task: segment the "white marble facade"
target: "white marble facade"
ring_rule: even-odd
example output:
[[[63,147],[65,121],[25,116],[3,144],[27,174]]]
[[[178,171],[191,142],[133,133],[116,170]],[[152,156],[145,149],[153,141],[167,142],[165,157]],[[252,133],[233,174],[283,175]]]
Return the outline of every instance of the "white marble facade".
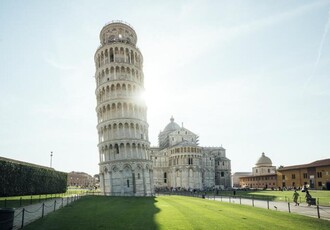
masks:
[[[132,26],[121,21],[113,21],[104,26],[100,33],[100,45],[97,49],[94,58],[96,69],[95,77],[96,83],[96,93],[97,104],[96,109],[98,121],[97,127],[99,140],[98,147],[99,151],[100,187],[102,192],[107,195],[148,196],[154,194],[154,189],[164,188],[191,189],[222,188],[231,187],[231,170],[230,161],[226,156],[226,150],[221,147],[202,147],[198,145],[198,136],[187,129],[176,124],[172,117],[169,123],[159,135],[159,147],[150,148],[150,144],[148,135],[147,108],[145,103],[141,96],[144,90],[143,57],[136,45],[137,41],[137,36]]]
[[[198,136],[189,130],[180,126],[174,122],[174,118],[172,117],[169,123],[159,135],[159,147],[154,147],[150,148],[150,153],[153,164],[154,182],[155,189],[182,189],[187,190],[198,189],[227,188],[231,186],[231,169],[230,160],[226,156],[226,150],[222,147],[202,147],[198,145]]]
[[[103,27],[100,33],[100,45],[96,51],[94,58],[96,67],[95,80],[96,78],[96,91],[97,105],[96,109],[98,121],[97,127],[99,139],[98,145],[100,161],[99,165],[100,169],[100,184],[101,190],[104,194],[110,195],[148,196],[154,194],[152,163],[149,154],[149,148],[147,114],[147,107],[141,96],[144,90],[143,57],[136,45],[137,40],[137,36],[133,28],[128,24],[121,21],[113,21]]]

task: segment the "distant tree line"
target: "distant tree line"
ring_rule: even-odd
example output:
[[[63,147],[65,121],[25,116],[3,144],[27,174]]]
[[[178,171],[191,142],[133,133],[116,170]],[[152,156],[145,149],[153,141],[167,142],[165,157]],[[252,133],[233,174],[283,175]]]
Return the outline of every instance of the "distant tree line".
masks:
[[[20,163],[13,162],[0,159],[0,196],[13,196],[26,195],[47,194],[62,193],[66,192],[67,186],[67,173],[56,171],[54,169],[35,165],[24,164]]]

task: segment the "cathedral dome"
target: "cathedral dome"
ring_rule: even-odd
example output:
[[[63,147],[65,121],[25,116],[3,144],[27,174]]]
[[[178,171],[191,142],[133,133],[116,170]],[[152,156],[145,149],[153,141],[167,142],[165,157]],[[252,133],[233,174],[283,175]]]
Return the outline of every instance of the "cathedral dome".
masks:
[[[262,153],[262,155],[258,160],[256,163],[256,166],[272,166],[272,162],[270,158],[266,156],[265,157],[265,153]]]
[[[163,132],[166,132],[167,133],[175,131],[180,129],[180,126],[176,123],[174,121],[173,115],[170,120],[171,121],[165,128]]]

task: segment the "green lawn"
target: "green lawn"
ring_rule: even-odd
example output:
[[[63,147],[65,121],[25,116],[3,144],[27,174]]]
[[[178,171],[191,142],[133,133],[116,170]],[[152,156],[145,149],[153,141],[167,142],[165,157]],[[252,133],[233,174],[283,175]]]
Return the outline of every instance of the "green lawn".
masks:
[[[56,198],[65,197],[77,194],[82,194],[86,192],[88,190],[84,189],[80,189],[73,188],[69,189],[68,189],[66,193],[53,194],[35,195],[18,196],[6,197],[0,197],[0,208],[3,207],[11,207],[15,208],[32,204],[44,201],[48,199]]]
[[[23,229],[39,230],[38,229],[90,229],[305,229],[329,229],[329,221],[323,220],[292,214],[234,204],[218,202],[199,198],[179,196],[143,197],[115,197],[89,196],[79,200],[73,204],[49,215],[27,226]]]
[[[256,199],[268,199],[268,200],[292,202],[292,196],[294,192],[295,191],[273,191],[269,190],[263,191],[264,190],[251,191],[237,190],[236,192],[236,196],[250,198],[254,197]],[[323,205],[330,206],[330,191],[324,190],[311,190],[309,191],[313,198],[316,198],[319,202],[320,205]],[[233,196],[233,191],[221,191],[220,190],[219,195],[228,196]],[[304,203],[305,201],[305,193],[298,190],[299,196],[300,194],[299,199],[301,199],[300,203]],[[213,193],[214,192],[212,192],[208,194],[212,197]]]

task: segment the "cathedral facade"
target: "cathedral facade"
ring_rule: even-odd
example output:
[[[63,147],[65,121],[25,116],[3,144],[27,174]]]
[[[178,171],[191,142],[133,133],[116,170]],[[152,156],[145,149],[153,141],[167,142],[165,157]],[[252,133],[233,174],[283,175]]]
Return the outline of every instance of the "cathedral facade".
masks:
[[[150,153],[153,164],[154,183],[155,189],[172,189],[185,190],[200,189],[198,190],[217,188],[222,189],[231,187],[231,166],[230,161],[226,156],[226,150],[222,147],[202,147],[198,145],[198,135],[183,127],[181,127],[175,122],[173,116],[170,121],[170,122],[158,136],[159,143],[159,147],[154,147],[150,148]]]

